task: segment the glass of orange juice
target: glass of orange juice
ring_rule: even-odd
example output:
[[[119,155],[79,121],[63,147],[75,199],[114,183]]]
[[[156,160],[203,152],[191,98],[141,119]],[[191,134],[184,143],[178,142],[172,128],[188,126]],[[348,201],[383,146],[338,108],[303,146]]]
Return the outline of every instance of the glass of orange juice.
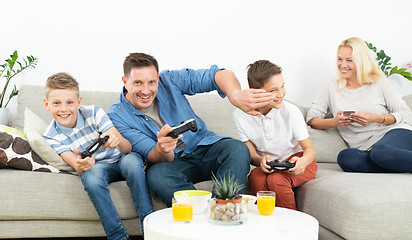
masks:
[[[172,201],[172,208],[173,220],[177,222],[189,222],[192,220],[193,216],[193,207],[191,203],[177,202],[175,198],[173,198]]]
[[[271,191],[260,191],[258,192],[257,193],[257,207],[259,214],[264,215],[272,215],[274,211],[275,208],[276,198],[275,192]]]

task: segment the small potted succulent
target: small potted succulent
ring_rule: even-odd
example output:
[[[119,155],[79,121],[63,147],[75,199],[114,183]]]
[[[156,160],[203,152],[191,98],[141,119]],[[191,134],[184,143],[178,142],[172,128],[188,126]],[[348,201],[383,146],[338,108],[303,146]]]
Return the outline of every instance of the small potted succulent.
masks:
[[[243,223],[247,218],[247,210],[248,208],[247,201],[242,199],[242,196],[238,194],[237,195],[238,191],[244,188],[244,184],[239,184],[237,180],[235,180],[234,176],[230,176],[230,171],[227,176],[221,177],[218,180],[212,172],[212,179],[214,183],[214,191],[216,195],[215,198],[209,201],[210,211],[210,220],[213,222],[222,222],[230,224],[237,223]]]

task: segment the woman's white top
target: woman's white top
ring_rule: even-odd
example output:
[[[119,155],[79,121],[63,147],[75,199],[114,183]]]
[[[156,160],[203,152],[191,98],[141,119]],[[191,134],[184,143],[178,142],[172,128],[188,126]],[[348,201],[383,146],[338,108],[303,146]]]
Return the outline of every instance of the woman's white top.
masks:
[[[329,111],[336,117],[337,112],[341,110],[353,110],[359,113],[364,112],[378,114],[392,114],[396,120],[395,124],[388,125],[377,123],[371,123],[366,126],[363,126],[357,123],[351,123],[347,128],[337,127],[343,139],[348,143],[351,148],[357,148],[361,150],[368,150],[390,130],[397,128],[402,128],[412,130],[412,114],[410,108],[397,92],[393,88],[386,77],[382,77],[373,84],[366,84],[356,89],[348,89],[345,87],[338,92],[337,88],[338,84],[337,80],[327,82],[320,90],[307,115],[306,120],[308,121],[315,117],[324,118]]]

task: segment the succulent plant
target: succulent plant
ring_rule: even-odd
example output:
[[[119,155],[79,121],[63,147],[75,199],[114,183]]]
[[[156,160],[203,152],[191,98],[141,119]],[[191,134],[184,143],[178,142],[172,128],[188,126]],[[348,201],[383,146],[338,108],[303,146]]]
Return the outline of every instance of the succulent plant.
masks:
[[[230,175],[230,171],[229,171],[226,179],[226,176],[217,179],[215,175],[212,172],[212,179],[214,183],[214,191],[216,195],[217,198],[225,200],[233,200],[236,198],[238,191],[244,188],[246,186],[243,184],[239,184],[238,180],[236,179],[235,181],[235,177]]]

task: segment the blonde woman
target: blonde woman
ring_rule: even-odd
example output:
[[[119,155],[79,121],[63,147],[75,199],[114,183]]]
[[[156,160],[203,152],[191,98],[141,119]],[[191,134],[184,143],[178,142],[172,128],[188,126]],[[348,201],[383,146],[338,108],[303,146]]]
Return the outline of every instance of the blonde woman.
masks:
[[[337,61],[338,78],[325,84],[314,101],[307,116],[307,122],[312,128],[321,129],[336,127],[344,140],[348,143],[350,148],[341,151],[338,156],[338,163],[343,170],[349,172],[412,172],[412,114],[410,108],[393,88],[384,74],[378,67],[377,63],[364,41],[356,36],[345,40],[338,46]],[[332,112],[333,118],[325,118],[328,112]]]

